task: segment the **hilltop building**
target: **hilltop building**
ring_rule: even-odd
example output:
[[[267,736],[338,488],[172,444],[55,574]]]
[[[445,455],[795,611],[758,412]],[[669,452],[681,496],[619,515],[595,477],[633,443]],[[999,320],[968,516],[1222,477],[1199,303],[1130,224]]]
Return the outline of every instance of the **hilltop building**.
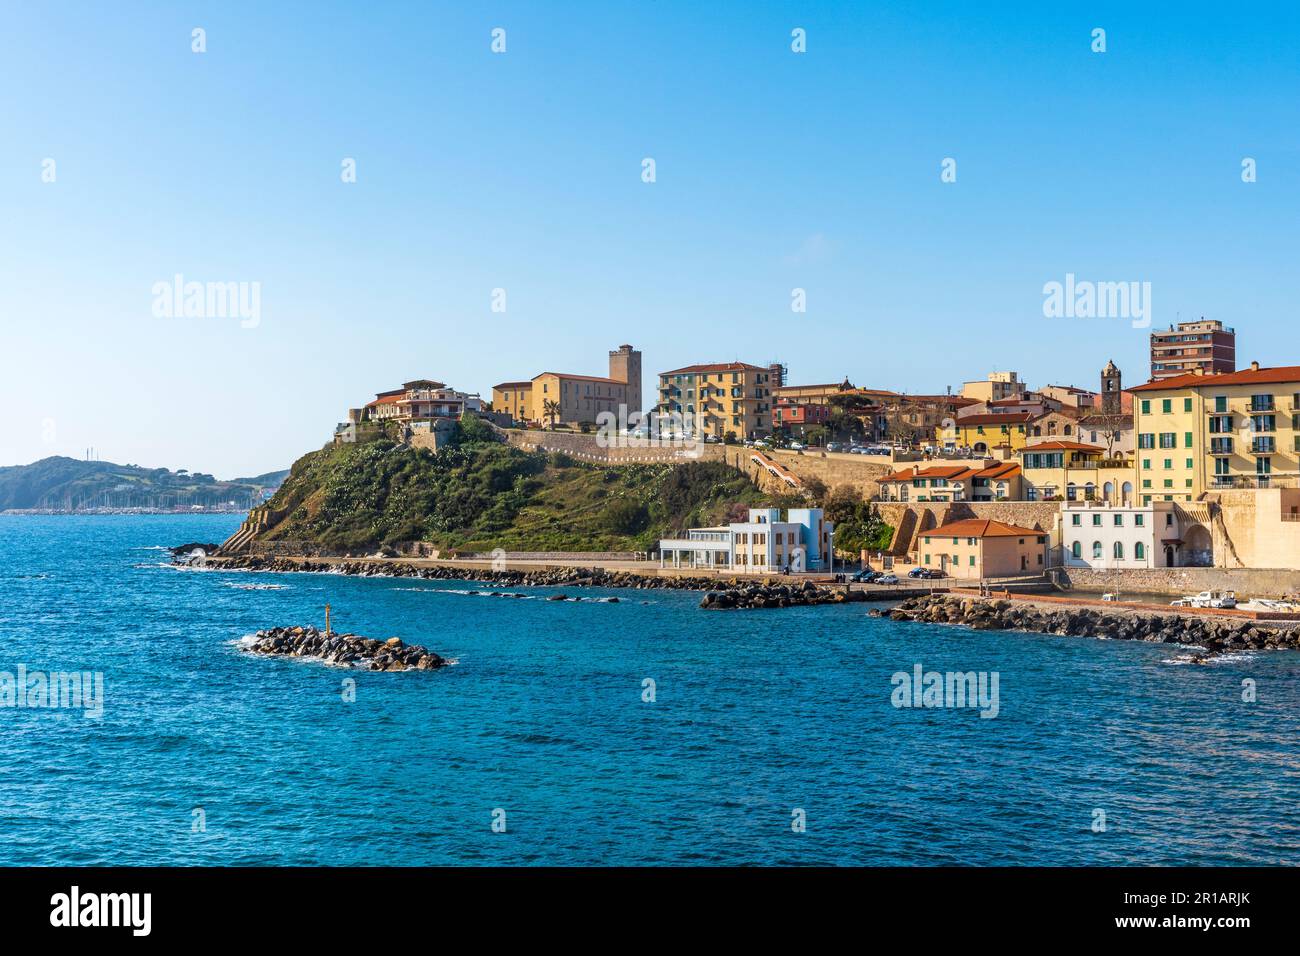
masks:
[[[1160,380],[1197,372],[1204,374],[1233,373],[1236,369],[1235,330],[1224,326],[1222,322],[1213,320],[1207,321],[1203,317],[1198,321],[1180,323],[1165,330],[1150,333],[1151,380]]]
[[[773,390],[782,386],[784,370],[778,362],[764,367],[736,361],[727,363],[697,364],[659,373],[659,400],[655,410],[662,415],[682,416],[684,431],[697,437],[724,440],[729,433],[739,440],[760,438],[770,434]]]
[[[596,423],[601,412],[609,412],[617,416],[624,409],[631,419],[642,411],[642,384],[641,352],[625,344],[609,352],[609,375],[605,377],[556,372],[543,372],[526,381],[504,382],[492,387],[493,410],[509,414],[513,422],[540,425]]]

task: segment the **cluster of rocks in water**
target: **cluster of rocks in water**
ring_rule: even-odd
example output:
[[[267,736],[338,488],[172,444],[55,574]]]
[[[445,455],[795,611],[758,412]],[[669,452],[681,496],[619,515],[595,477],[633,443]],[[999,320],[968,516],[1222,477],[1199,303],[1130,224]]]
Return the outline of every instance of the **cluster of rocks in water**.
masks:
[[[700,603],[700,607],[707,609],[755,609],[827,604],[866,600],[866,593],[822,588],[806,580],[800,584],[768,584],[731,582],[727,589],[707,591]]]
[[[272,572],[326,572],[360,576],[476,581],[515,587],[537,587],[546,586],[693,590],[702,591],[718,587],[717,578],[691,577],[662,577],[598,568],[563,567],[543,567],[525,570],[491,570],[473,567],[423,566],[395,560],[351,559],[327,561],[246,554],[219,557],[208,565],[222,568]],[[728,582],[732,586],[738,585],[738,579]]]
[[[376,671],[432,670],[446,665],[445,659],[421,646],[405,644],[400,638],[395,637],[382,641],[352,634],[326,633],[313,626],[280,627],[257,631],[246,649],[257,654],[312,658],[332,664]]]
[[[1227,652],[1300,647],[1300,630],[1282,625],[1238,618],[1116,611],[1087,608],[1043,608],[1020,602],[935,594],[910,598],[890,609],[868,613],[898,621],[960,624],[976,630],[1015,630],[1066,636],[1088,636],[1200,647],[1206,652],[1197,659],[1206,660]]]

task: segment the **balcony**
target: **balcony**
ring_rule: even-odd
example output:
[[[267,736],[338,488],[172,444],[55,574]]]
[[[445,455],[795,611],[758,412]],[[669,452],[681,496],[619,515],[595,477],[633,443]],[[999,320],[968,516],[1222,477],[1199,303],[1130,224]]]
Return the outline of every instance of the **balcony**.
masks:
[[[1266,401],[1253,401],[1248,406],[1248,413],[1262,413],[1276,411],[1277,406],[1275,401],[1270,400]]]
[[[1220,490],[1255,490],[1273,488],[1294,488],[1300,486],[1300,473],[1287,473],[1276,472],[1264,475],[1214,475],[1210,488]]]
[[[1253,440],[1251,447],[1251,453],[1257,455],[1269,455],[1276,454],[1277,450],[1275,439],[1269,438],[1257,438]]]

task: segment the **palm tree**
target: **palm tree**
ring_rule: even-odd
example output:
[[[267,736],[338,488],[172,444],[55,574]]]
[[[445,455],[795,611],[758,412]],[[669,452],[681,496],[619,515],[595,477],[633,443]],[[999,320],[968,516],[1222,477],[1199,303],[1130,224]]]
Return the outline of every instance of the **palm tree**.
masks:
[[[561,408],[559,402],[555,400],[547,399],[543,401],[544,419],[550,422],[553,429],[560,415]]]

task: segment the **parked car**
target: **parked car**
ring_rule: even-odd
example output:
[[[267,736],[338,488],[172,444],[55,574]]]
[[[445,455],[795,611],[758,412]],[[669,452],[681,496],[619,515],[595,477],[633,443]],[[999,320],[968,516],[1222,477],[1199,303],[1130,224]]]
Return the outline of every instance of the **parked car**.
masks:
[[[800,451],[805,450],[805,445],[801,443],[797,442],[790,442],[787,447],[791,450]]]
[[[857,583],[870,583],[881,576],[881,572],[869,568],[865,568],[851,575],[850,581]]]
[[[705,443],[721,443],[722,439],[715,435],[707,435],[703,438]]]
[[[882,585],[895,585],[899,583],[899,579],[894,574],[890,573],[889,574],[885,574],[875,579],[874,583]]]
[[[909,578],[920,578],[928,576],[928,570],[919,566],[909,570],[908,575]]]
[[[840,452],[844,450],[843,444],[838,442],[829,442],[824,449],[829,452]]]

